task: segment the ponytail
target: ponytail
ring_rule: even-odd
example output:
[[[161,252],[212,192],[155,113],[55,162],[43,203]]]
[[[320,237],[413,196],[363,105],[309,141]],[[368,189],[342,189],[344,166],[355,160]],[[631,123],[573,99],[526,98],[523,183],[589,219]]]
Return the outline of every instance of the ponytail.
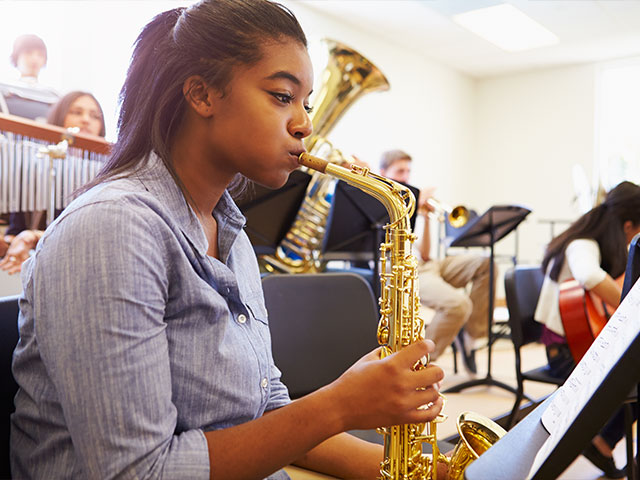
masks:
[[[604,205],[600,205],[592,209],[577,220],[565,231],[551,241],[547,247],[542,263],[542,269],[546,272],[551,260],[554,260],[549,276],[552,280],[557,281],[559,277],[560,271],[564,263],[567,245],[578,238],[589,238],[593,239],[598,229],[602,229],[603,224],[607,219]]]
[[[183,105],[175,93],[182,88],[175,89],[183,83],[175,75],[173,85],[168,85],[165,80],[173,76],[163,74],[163,59],[173,48],[172,31],[184,8],[176,8],[157,15],[150,23],[145,26],[135,43],[131,62],[127,74],[127,79],[121,90],[119,99],[118,140],[113,148],[111,156],[92,184],[99,183],[108,177],[117,176],[143,160],[154,149],[177,180],[173,167],[169,161],[169,146],[175,124],[173,120],[180,115]],[[166,107],[172,103],[177,107],[168,116],[168,121],[162,121]]]

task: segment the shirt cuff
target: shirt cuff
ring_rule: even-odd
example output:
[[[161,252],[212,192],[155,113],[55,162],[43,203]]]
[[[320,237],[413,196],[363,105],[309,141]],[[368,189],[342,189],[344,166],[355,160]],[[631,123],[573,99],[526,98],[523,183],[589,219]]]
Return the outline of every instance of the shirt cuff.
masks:
[[[203,431],[199,429],[193,429],[174,436],[171,441],[164,465],[162,474],[163,478],[180,478],[198,480],[209,480],[210,476],[210,463],[208,445]]]

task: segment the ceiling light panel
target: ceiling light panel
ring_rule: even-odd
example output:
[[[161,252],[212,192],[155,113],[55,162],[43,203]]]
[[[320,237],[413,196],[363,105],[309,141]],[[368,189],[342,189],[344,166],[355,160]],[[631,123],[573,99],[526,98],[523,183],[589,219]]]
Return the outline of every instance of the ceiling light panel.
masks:
[[[558,43],[558,37],[550,31],[513,6],[507,3],[457,14],[452,17],[453,21],[470,31],[506,51],[512,52],[528,50]]]

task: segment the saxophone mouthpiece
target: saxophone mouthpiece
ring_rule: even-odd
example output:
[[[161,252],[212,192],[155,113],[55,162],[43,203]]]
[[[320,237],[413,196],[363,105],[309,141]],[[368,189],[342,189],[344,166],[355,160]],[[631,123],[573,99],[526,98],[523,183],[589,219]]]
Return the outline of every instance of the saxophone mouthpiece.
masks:
[[[298,160],[299,164],[320,172],[325,173],[326,168],[329,162],[323,159],[314,156],[305,152],[299,155]]]

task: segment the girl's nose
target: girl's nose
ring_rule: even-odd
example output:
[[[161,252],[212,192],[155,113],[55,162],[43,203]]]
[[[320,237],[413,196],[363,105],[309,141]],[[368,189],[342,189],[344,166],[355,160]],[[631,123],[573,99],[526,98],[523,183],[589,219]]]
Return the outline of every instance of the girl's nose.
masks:
[[[290,131],[292,135],[298,138],[304,138],[309,136],[313,132],[313,127],[310,116],[304,108],[302,108],[301,114],[296,116],[292,121],[290,125]]]

